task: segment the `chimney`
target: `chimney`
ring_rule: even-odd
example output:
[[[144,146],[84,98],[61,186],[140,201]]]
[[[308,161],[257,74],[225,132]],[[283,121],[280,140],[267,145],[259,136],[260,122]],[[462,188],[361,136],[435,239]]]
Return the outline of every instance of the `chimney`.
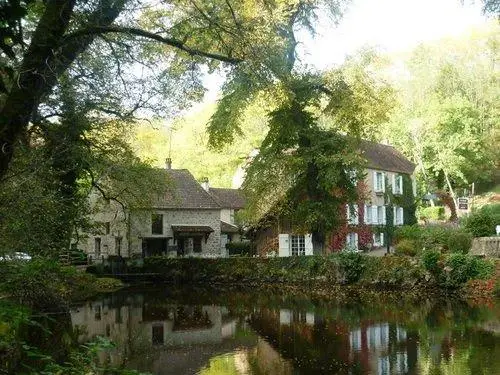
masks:
[[[204,190],[208,192],[209,190],[209,181],[208,177],[205,177],[201,179],[201,186],[202,186]]]
[[[166,158],[165,162],[166,164],[166,169],[170,169],[168,170],[172,169],[172,159],[170,158]]]

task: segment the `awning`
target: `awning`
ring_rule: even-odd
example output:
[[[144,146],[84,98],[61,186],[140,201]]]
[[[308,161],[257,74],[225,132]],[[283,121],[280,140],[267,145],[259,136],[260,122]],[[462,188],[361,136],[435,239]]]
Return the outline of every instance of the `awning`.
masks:
[[[239,231],[238,227],[234,225],[221,221],[221,233],[238,233]]]
[[[197,225],[178,225],[172,225],[172,230],[174,234],[174,237],[200,237],[205,236],[206,240],[210,234],[215,230],[209,226]]]

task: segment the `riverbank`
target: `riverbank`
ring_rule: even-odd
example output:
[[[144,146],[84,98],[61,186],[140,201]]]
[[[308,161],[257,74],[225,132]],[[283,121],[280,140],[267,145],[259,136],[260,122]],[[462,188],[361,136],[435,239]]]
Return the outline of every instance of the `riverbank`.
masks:
[[[88,373],[97,352],[91,347],[81,347],[70,337],[56,337],[62,326],[72,325],[68,320],[70,304],[90,299],[101,293],[113,292],[123,287],[123,283],[115,279],[97,277],[79,270],[74,267],[63,266],[51,260],[35,259],[29,262],[0,262],[0,374],[9,373],[23,374],[52,373],[56,374],[71,373]]]
[[[495,262],[468,255],[458,254],[441,254],[434,252],[429,252],[420,257],[398,256],[370,257],[357,253],[341,253],[328,256],[292,257],[282,258],[227,258],[211,259],[154,257],[144,259],[142,264],[130,262],[124,270],[127,275],[148,275],[151,281],[179,284],[244,285],[251,287],[259,286],[298,287],[314,288],[315,290],[328,292],[335,286],[354,286],[377,291],[402,291],[420,294],[463,294],[464,289],[470,289],[469,285],[482,285],[481,296],[486,293],[493,294],[495,282],[499,280],[499,271],[495,272]],[[88,271],[101,276],[111,274],[111,267],[104,265],[89,266]]]

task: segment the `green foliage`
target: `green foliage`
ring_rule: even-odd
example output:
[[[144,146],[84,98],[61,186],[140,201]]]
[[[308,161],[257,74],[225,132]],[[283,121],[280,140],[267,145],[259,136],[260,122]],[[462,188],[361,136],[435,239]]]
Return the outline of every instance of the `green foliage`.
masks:
[[[459,229],[450,232],[446,241],[446,245],[449,251],[453,253],[459,253],[466,254],[470,251],[472,244],[472,239],[473,239],[471,234],[464,230]]]
[[[392,75],[394,84],[399,92],[399,105],[392,114],[391,119],[382,129],[382,135],[421,167],[417,176],[421,193],[425,194],[443,188],[443,183],[451,182],[447,188],[465,187],[472,182],[491,181],[497,168],[495,162],[498,158],[498,126],[499,111],[496,103],[498,99],[497,75],[494,62],[498,57],[498,23],[493,21],[489,25],[458,37],[445,39],[419,46],[407,57],[402,61],[394,61],[397,66],[403,65],[408,75],[403,78],[399,75]]]
[[[485,205],[480,209],[474,212],[468,217],[464,221],[464,227],[475,237],[485,237],[495,235],[496,233],[495,227],[500,224],[500,204],[493,204],[489,205]]]
[[[493,263],[477,257],[463,254],[451,254],[446,260],[444,270],[442,274],[442,281],[446,287],[452,288],[456,288],[461,286],[469,280],[480,279],[487,279],[493,275],[494,267]]]
[[[361,277],[363,271],[365,267],[364,260],[365,259],[361,254],[357,252],[352,252],[347,251],[341,252],[338,255],[339,264],[344,275],[346,282],[350,284],[357,282]]]
[[[428,220],[439,221],[437,220],[444,221],[445,219],[445,210],[443,206],[431,206],[427,207],[423,207],[418,210],[418,215],[421,220],[428,219]]]
[[[414,256],[418,254],[418,248],[416,244],[413,240],[407,239],[401,239],[395,246],[395,254],[400,255]]]
[[[102,292],[115,290],[122,285],[118,280],[106,279],[98,280],[92,275],[77,271],[75,267],[65,267],[52,260],[40,258],[35,258],[30,261],[0,262],[0,274],[3,278],[0,282],[0,293],[6,294],[11,299],[22,305],[27,306],[35,310],[52,310],[67,306],[70,300],[84,298]]]
[[[435,276],[437,276],[441,270],[439,262],[440,262],[441,256],[440,252],[437,250],[430,249],[425,251],[421,254],[421,259],[425,269],[430,273]]]
[[[232,242],[226,244],[226,248],[228,251],[230,256],[234,255],[251,256],[255,255],[255,250],[251,242]]]
[[[472,244],[472,237],[465,229],[441,225],[435,225],[423,226],[414,225],[410,226],[403,226],[396,229],[395,234],[396,247],[401,240],[409,240],[414,244],[417,252],[418,253],[425,249],[434,249],[446,252],[468,253]]]

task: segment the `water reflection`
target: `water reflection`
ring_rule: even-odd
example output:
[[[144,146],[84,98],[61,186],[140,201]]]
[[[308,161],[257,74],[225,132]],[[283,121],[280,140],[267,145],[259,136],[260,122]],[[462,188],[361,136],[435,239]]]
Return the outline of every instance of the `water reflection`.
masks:
[[[155,374],[251,375],[336,374],[500,374],[500,338],[498,334],[498,309],[471,309],[462,305],[458,306],[428,303],[403,309],[399,306],[330,305],[273,295],[267,298],[245,294],[211,295],[206,291],[189,302],[181,296],[155,292],[117,293],[71,310],[72,325],[78,332],[80,342],[86,342],[97,336],[109,337],[116,344],[116,348],[102,353],[102,361]],[[227,301],[226,305],[215,303],[221,300]]]

